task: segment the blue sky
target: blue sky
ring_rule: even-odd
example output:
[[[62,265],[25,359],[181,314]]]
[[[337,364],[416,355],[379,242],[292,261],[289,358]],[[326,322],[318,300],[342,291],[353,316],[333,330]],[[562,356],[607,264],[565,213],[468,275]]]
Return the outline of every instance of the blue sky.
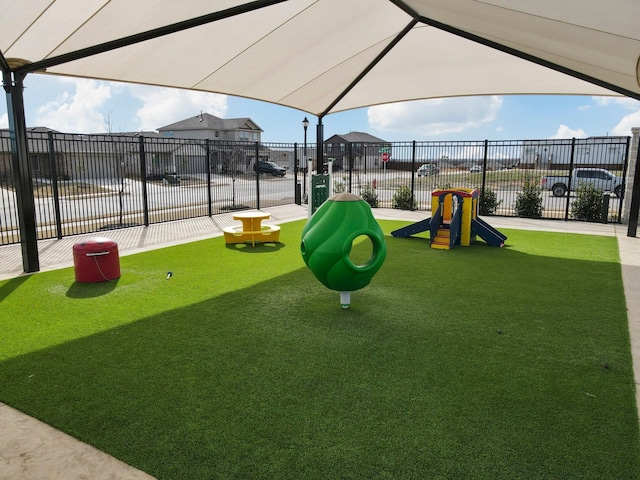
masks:
[[[324,118],[324,137],[356,131],[369,133],[386,141],[502,140],[568,138],[574,137],[631,135],[631,127],[640,127],[640,101],[625,98],[577,96],[488,96],[429,100],[383,105],[330,115]],[[44,126],[63,132],[82,133],[149,131],[204,112],[224,118],[249,117],[263,129],[262,140],[266,142],[303,142],[302,120],[306,116],[311,122],[306,136],[309,143],[315,142],[316,117],[294,109],[236,97],[130,84],[32,74],[26,77],[24,93],[27,127]],[[0,128],[8,128],[6,102],[0,102]]]

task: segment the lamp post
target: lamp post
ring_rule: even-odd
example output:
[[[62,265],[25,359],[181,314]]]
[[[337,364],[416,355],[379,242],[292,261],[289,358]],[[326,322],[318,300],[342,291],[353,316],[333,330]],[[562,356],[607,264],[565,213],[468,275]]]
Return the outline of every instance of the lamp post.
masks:
[[[306,171],[308,167],[307,148],[307,129],[309,125],[309,121],[305,115],[302,124],[304,131],[304,136],[303,159],[303,170],[305,173],[303,184],[303,195],[306,191],[306,180],[308,173]]]

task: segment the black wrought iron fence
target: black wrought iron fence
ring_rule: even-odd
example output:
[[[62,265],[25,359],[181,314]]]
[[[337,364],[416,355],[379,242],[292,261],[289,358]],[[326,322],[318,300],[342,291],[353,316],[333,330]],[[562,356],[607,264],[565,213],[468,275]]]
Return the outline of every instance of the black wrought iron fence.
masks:
[[[561,196],[557,196],[542,180],[546,175],[573,177],[581,170],[604,169],[615,177],[615,183],[593,182],[595,187],[605,192],[609,190],[608,221],[617,221],[621,218],[624,190],[615,186],[625,184],[630,137],[593,137],[584,139],[499,141],[427,142],[410,142],[361,146],[349,145],[343,149],[344,155],[337,157],[335,163],[342,169],[335,172],[338,180],[347,184],[349,191],[359,194],[369,188],[376,196],[380,207],[395,208],[399,189],[409,189],[418,210],[431,210],[431,192],[438,188],[471,188],[494,195],[498,204],[494,214],[505,216],[518,216],[516,204],[527,183],[538,189],[542,204],[542,217],[570,220],[579,184],[575,183]]]
[[[308,158],[317,159],[314,146],[297,144],[258,143],[169,138],[131,134],[80,135],[30,130],[28,140],[38,238],[43,239],[212,215],[242,209],[306,202],[308,190],[305,180]],[[541,180],[546,176],[571,178],[582,168],[603,168],[625,184],[630,137],[595,137],[585,139],[551,140],[366,143],[326,144],[320,168],[325,168],[328,161],[334,160],[334,188],[362,195],[375,195],[380,207],[431,210],[431,192],[438,188],[472,188],[493,194],[498,204],[494,214],[517,217],[516,204],[527,182],[537,187],[543,203],[542,218],[572,219],[571,209],[579,182],[568,182],[567,191],[560,195]],[[20,242],[9,131],[0,131],[0,244]],[[623,189],[610,196],[608,219],[613,222],[621,218]],[[284,169],[284,175],[257,174],[255,167],[257,161],[274,163]],[[397,205],[399,191],[409,192],[414,203]]]
[[[134,134],[84,135],[31,131],[28,137],[38,239],[52,238],[210,215],[246,208],[261,208],[294,202],[295,187],[293,169],[297,151],[294,144],[270,144],[165,138],[158,136],[139,136]],[[9,132],[0,132],[0,244],[20,242]],[[258,175],[255,168],[256,160],[275,162],[285,169],[285,176]]]

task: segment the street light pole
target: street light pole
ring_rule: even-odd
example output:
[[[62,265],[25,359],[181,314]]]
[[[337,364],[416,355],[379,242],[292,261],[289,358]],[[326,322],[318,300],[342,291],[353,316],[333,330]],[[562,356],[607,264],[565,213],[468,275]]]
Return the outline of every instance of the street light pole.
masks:
[[[306,191],[306,181],[308,173],[306,171],[308,166],[307,149],[307,129],[309,125],[309,121],[305,115],[302,124],[304,131],[304,136],[303,159],[303,170],[305,173],[303,183],[303,196]]]

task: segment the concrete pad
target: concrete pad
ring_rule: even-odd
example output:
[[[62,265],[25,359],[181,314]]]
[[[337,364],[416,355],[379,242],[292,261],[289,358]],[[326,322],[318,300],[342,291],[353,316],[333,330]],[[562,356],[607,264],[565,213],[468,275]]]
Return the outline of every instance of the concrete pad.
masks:
[[[122,462],[49,426],[6,405],[0,403],[0,474],[0,480],[118,480],[122,479],[133,480],[151,480],[153,477]]]
[[[619,235],[618,240],[621,263],[621,268],[627,311],[629,332],[630,336],[634,376],[636,388],[636,401],[638,408],[638,413],[640,418],[640,293],[640,238],[623,235]]]

